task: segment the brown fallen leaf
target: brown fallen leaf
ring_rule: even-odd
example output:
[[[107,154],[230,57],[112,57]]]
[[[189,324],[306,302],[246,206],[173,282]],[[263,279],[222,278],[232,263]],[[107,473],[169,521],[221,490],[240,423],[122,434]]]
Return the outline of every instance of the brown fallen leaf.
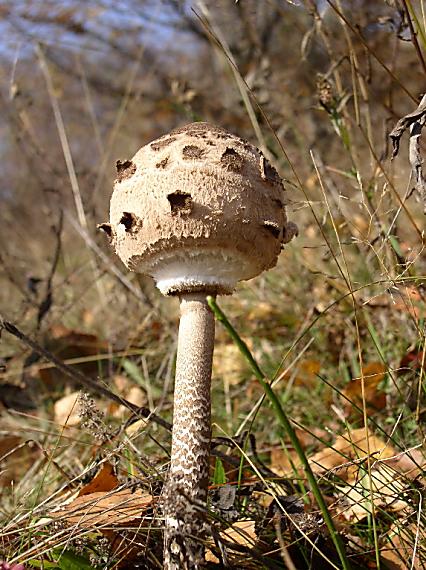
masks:
[[[352,380],[343,391],[345,412],[347,416],[361,413],[351,404],[354,404],[361,409],[363,408],[363,396],[367,407],[370,411],[376,411],[384,408],[386,404],[386,396],[383,390],[379,389],[378,385],[384,378],[386,372],[386,368],[382,362],[374,362],[363,366],[363,376]],[[364,381],[364,393],[363,395],[362,384]]]
[[[92,480],[80,490],[78,496],[88,495],[97,492],[106,492],[111,491],[119,486],[119,481],[116,474],[115,475],[115,470],[112,464],[106,461]]]
[[[339,476],[346,480],[354,476],[354,470],[358,471],[358,466],[353,464],[353,460],[365,458],[369,452],[375,460],[389,458],[398,454],[390,443],[387,443],[379,437],[364,428],[359,428],[338,436],[332,446],[324,449],[309,458],[310,465],[315,473],[323,473],[332,469],[340,468],[338,471]]]
[[[155,501],[151,495],[141,490],[123,489],[117,490],[119,482],[112,464],[106,461],[92,480],[80,490],[78,497],[59,511],[52,513],[51,517],[71,526],[75,525],[86,529],[93,529],[97,528],[110,543],[112,552],[127,563],[138,557],[140,553],[140,541],[145,539],[139,533],[139,526],[148,508],[153,505]],[[135,531],[127,528],[130,522],[138,527]],[[119,562],[116,568],[121,568],[124,562]]]
[[[293,384],[297,386],[312,387],[318,384],[318,375],[320,371],[321,367],[320,361],[307,359],[300,362],[296,365],[296,370],[292,369],[287,372],[282,377],[283,379],[288,381],[293,379]]]
[[[273,317],[277,315],[277,309],[273,304],[261,301],[254,304],[250,308],[247,314],[247,320],[255,322],[257,327],[259,322],[265,322],[270,321]]]
[[[149,421],[146,419],[141,419],[136,421],[130,424],[125,430],[127,436],[132,437],[139,434],[140,433],[149,425]]]
[[[424,351],[416,348],[410,351],[403,356],[400,362],[399,367],[399,373],[401,374],[410,370],[418,370],[422,368],[425,357]]]
[[[37,404],[33,394],[29,386],[0,381],[0,412],[2,408],[11,409],[21,412],[28,413],[30,410],[32,415],[37,414]]]
[[[270,469],[280,477],[294,476],[296,471],[298,472],[301,466],[299,457],[294,449],[289,449],[283,450],[282,446],[272,448],[270,454]]]
[[[405,287],[401,299],[397,301],[396,308],[402,312],[406,312],[413,316],[414,318],[419,319],[425,317],[426,313],[426,307],[424,301],[417,288],[414,286],[412,287]]]
[[[274,501],[274,498],[272,494],[261,491],[253,491],[252,496],[252,497],[256,504],[260,506],[265,509],[268,509],[273,501]]]
[[[122,375],[114,375],[113,382],[117,392],[118,393],[129,402],[139,407],[141,407],[147,404],[147,397],[145,393],[141,388],[128,378]],[[108,413],[116,417],[121,418],[127,414],[128,414],[128,409],[126,406],[120,405],[116,402],[110,402],[108,405]]]
[[[54,419],[59,425],[72,427],[77,425],[81,422],[81,418],[79,414],[79,410],[78,401],[80,393],[79,391],[75,391],[64,396],[56,401],[54,405]]]
[[[289,441],[284,448],[282,445],[276,447],[272,447],[270,451],[270,461],[269,465],[272,471],[278,475],[291,477],[297,474],[303,477],[303,470],[298,455],[292,446]],[[302,428],[295,428],[296,435],[303,449],[316,445],[320,439],[327,439],[327,432],[321,427],[317,426],[308,431]]]
[[[361,474],[358,470],[356,481],[352,484],[340,488],[341,498],[336,508],[337,512],[343,515],[346,520],[358,522],[373,512],[373,509],[380,508],[387,508],[395,512],[405,509],[408,505],[407,501],[399,499],[409,487],[405,478],[398,474],[391,468],[383,463],[371,470],[371,476],[364,470]]]
[[[229,542],[242,546],[246,547],[251,548],[255,545],[257,539],[255,531],[255,520],[245,520],[236,522],[229,528],[221,533],[221,536]]]
[[[220,535],[229,545],[229,543],[248,548],[252,548],[256,545],[257,538],[255,530],[255,521],[253,520],[236,521],[231,527],[220,533]],[[220,563],[220,561],[211,550],[207,550],[206,555],[206,561],[211,562]]]
[[[247,374],[247,366],[243,356],[238,348],[234,343],[219,343],[217,347],[215,347],[215,357],[213,365],[213,373],[215,377],[219,377],[230,386],[234,386],[240,383]]]
[[[56,356],[69,363],[80,371],[89,376],[95,376],[99,374],[100,361],[96,359],[96,356],[107,353],[110,348],[109,343],[100,339],[95,335],[85,333],[67,328],[60,324],[52,326],[45,341],[46,348]],[[37,370],[41,379],[47,388],[53,388],[59,385],[63,385],[66,380],[61,372],[54,367],[41,365],[35,365],[35,370]]]
[[[426,121],[426,95],[423,95],[418,107],[412,112],[399,119],[389,136],[392,140],[393,148],[392,161],[399,152],[400,140],[405,130],[409,129],[410,134],[409,143],[409,161],[412,168],[412,176],[415,183],[415,188],[419,196],[423,203],[425,214],[426,212],[426,180],[423,171],[423,160],[421,154],[421,134]]]
[[[413,523],[408,526],[397,522],[392,525],[386,535],[384,544],[380,550],[381,557],[386,563],[386,567],[390,570],[419,570],[425,567],[426,559],[424,552],[424,548],[420,548],[420,544],[424,544],[426,537],[426,530],[423,525],[418,526],[417,524]]]
[[[419,449],[410,449],[386,460],[386,465],[391,466],[396,472],[403,473],[408,478],[412,480],[416,478],[424,472],[426,464],[426,460],[423,452]]]
[[[101,492],[97,492],[77,497],[74,501],[61,510],[51,514],[52,517],[59,519],[69,525],[76,525],[88,529],[105,526],[112,527],[120,526],[135,521],[140,520],[147,508],[153,504],[153,497],[149,494],[137,489],[133,493],[131,489],[124,489],[117,491]]]
[[[10,435],[0,438],[0,461],[4,461],[5,457],[15,449],[17,449],[22,440],[21,436]]]
[[[25,442],[20,436],[10,435],[0,438],[0,487],[7,487],[13,481],[19,481],[27,472],[41,454],[41,449],[30,440]]]
[[[388,307],[393,311],[397,311],[401,313],[406,313],[417,319],[425,316],[426,312],[425,304],[418,290],[415,286],[402,287],[397,290],[392,290],[392,295],[388,292],[378,295],[367,301],[365,303],[372,307]]]

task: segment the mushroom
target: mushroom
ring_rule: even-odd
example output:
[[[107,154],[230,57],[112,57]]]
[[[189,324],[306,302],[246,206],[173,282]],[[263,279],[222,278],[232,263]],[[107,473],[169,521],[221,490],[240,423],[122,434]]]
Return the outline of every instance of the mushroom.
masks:
[[[203,551],[194,538],[201,535],[200,505],[205,505],[207,497],[211,427],[211,374],[214,338],[214,317],[207,303],[207,296],[232,294],[238,281],[251,279],[275,265],[282,247],[296,232],[295,225],[287,222],[285,211],[285,191],[278,173],[256,147],[218,127],[202,121],[179,128],[141,148],[131,160],[117,163],[118,174],[110,204],[110,223],[101,225],[110,238],[117,254],[129,269],[152,276],[163,295],[179,297],[181,310],[176,367],[172,445],[170,470],[163,494],[163,510],[165,517],[165,569],[198,568]]]

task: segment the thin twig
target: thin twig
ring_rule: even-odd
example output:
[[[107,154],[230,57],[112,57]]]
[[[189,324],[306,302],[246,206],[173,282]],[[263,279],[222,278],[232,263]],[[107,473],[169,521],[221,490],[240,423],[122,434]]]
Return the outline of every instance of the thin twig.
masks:
[[[88,226],[78,181],[75,170],[70,147],[66,133],[65,126],[59,106],[50,72],[41,46],[37,43],[36,51],[41,69],[44,77],[57,128],[60,141],[67,169],[78,218],[80,223],[83,227],[87,228]]]
[[[417,35],[412,22],[411,16],[406,0],[402,0],[406,14],[408,23],[410,29],[412,41],[419,59],[421,63],[424,73],[426,74],[426,64],[421,50],[417,39]]]
[[[39,329],[42,321],[47,314],[51,307],[53,298],[52,283],[58,264],[61,252],[63,221],[63,212],[60,208],[58,224],[54,227],[54,231],[56,239],[56,245],[50,271],[47,280],[45,293],[44,297],[39,306],[39,309],[37,317],[37,329]]]
[[[86,376],[79,371],[74,369],[67,365],[53,354],[26,335],[12,323],[6,320],[0,315],[0,332],[4,330],[24,343],[35,352],[52,362],[62,373],[70,379],[72,383],[82,386],[91,391],[106,397],[129,409],[134,415],[147,419],[156,423],[171,432],[171,424],[154,413],[146,407],[140,407],[130,402],[124,398],[116,394],[96,381]]]

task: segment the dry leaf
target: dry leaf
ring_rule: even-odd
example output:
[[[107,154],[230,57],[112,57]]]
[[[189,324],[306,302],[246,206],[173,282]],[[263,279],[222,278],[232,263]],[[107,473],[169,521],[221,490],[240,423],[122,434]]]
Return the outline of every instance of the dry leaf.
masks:
[[[125,376],[121,375],[115,375],[113,379],[114,384],[118,393],[129,402],[139,407],[141,407],[147,404],[147,398],[145,393],[142,388]],[[108,408],[108,412],[115,417],[122,417],[128,414],[128,407],[111,402]]]
[[[394,512],[402,510],[408,506],[407,502],[399,499],[407,488],[407,482],[391,468],[385,464],[381,464],[371,471],[371,477],[364,469],[362,473],[358,472],[358,478],[354,484],[340,488],[343,498],[339,503],[337,510],[340,513],[349,521],[360,521],[373,511],[373,503],[375,508],[390,508]]]
[[[243,356],[238,348],[234,343],[228,344],[220,343],[215,348],[215,356],[213,364],[213,376],[222,378],[231,386],[238,384],[247,373],[248,369]]]
[[[402,313],[406,313],[418,319],[426,315],[426,306],[416,286],[406,287],[396,290],[392,290],[392,294],[388,293],[389,292],[378,295],[367,301],[364,303],[374,307],[389,307],[393,311],[397,311]]]
[[[299,471],[300,465],[300,461],[298,456],[294,449],[290,449],[284,450],[281,446],[276,448],[272,448],[270,454],[270,466],[271,470],[279,476],[284,477],[290,477],[295,475],[295,469]]]
[[[351,220],[351,225],[354,235],[355,235],[364,239],[367,239],[371,231],[371,225],[367,217],[363,216],[359,214],[354,214]]]
[[[3,408],[8,409],[12,409],[17,411],[26,413],[30,410],[32,415],[37,415],[37,404],[31,391],[30,387],[23,384],[18,384],[0,381],[0,412]]]
[[[303,477],[304,473],[300,463],[299,457],[293,447],[289,443],[285,449],[281,445],[277,447],[273,447],[270,451],[270,462],[269,466],[273,472],[280,476],[293,477],[296,475]],[[295,428],[296,435],[302,447],[305,449],[316,444],[319,439],[325,439],[327,435],[326,431],[319,427],[315,427],[309,432],[304,429],[299,428]]]
[[[245,383],[245,401],[255,401],[264,395],[264,391],[260,383],[256,378],[252,378],[251,380]],[[234,416],[237,417],[239,412],[240,404],[240,399],[234,398]]]
[[[257,539],[255,531],[255,520],[246,520],[244,521],[237,521],[228,529],[220,533],[220,536],[228,543],[232,543],[242,547],[251,548],[255,546]],[[220,561],[211,550],[207,550],[206,555],[206,560],[209,562],[220,563]]]
[[[257,322],[262,321],[267,321],[274,317],[277,313],[276,308],[270,303],[260,301],[254,304],[250,309],[247,315],[247,319],[253,321]]]
[[[70,525],[77,525],[83,528],[91,529],[97,526],[118,526],[139,520],[148,507],[152,505],[154,499],[151,495],[140,490],[123,489],[119,491],[101,492],[97,492],[77,497],[74,501],[61,510],[51,514],[52,518],[58,518]]]
[[[88,328],[92,327],[95,323],[95,320],[96,316],[94,311],[90,308],[86,308],[88,307],[82,309],[81,318],[82,323]]]
[[[138,433],[143,431],[149,424],[149,420],[142,418],[140,419],[135,421],[130,424],[125,430],[127,436],[131,437]]]
[[[272,494],[261,491],[254,491],[253,490],[252,497],[256,504],[260,506],[266,510],[270,507],[271,503],[275,500],[273,495]]]
[[[251,548],[255,545],[257,539],[255,531],[255,521],[253,520],[237,521],[229,528],[221,533],[219,535],[227,541],[231,542],[240,546]]]
[[[388,458],[397,455],[397,453],[391,444],[384,442],[381,438],[362,428],[359,428],[338,436],[332,446],[324,449],[309,458],[309,461],[314,472],[321,473],[343,466],[345,467],[339,470],[339,476],[347,480],[354,474],[353,468],[349,470],[346,464],[351,463],[351,467],[358,469],[356,465],[352,465],[353,459],[360,459],[364,457],[369,453],[373,456],[375,460]]]
[[[400,298],[395,302],[396,308],[402,312],[407,312],[413,315],[417,318],[424,317],[426,314],[426,309],[424,301],[418,289],[414,286],[410,287],[406,286],[401,293]]]
[[[0,439],[0,461],[3,462],[5,456],[11,452],[12,453],[17,449],[22,440],[21,436],[8,435]]]
[[[75,391],[57,400],[54,405],[54,418],[57,423],[61,425],[74,426],[78,425],[81,421],[81,418],[79,414],[79,410],[78,401],[80,393],[79,391]]]
[[[426,464],[426,460],[422,452],[417,449],[412,449],[397,455],[387,460],[385,463],[399,473],[403,473],[406,477],[412,480],[416,478],[421,474],[423,474]]]
[[[97,492],[107,492],[113,490],[119,486],[119,482],[112,464],[108,462],[105,462],[99,471],[91,481],[81,489],[78,496],[86,495]]]
[[[140,543],[136,532],[132,532],[127,528],[123,535],[122,530],[123,524],[127,527],[128,523],[139,524],[148,508],[153,504],[154,500],[151,495],[140,490],[125,489],[116,490],[119,484],[113,465],[106,461],[94,478],[80,490],[79,496],[61,510],[51,514],[51,518],[57,518],[69,525],[76,525],[83,528],[90,529],[98,528],[106,538],[110,541],[112,550],[117,556],[122,557],[128,562],[137,557],[140,552]]]
[[[412,169],[413,178],[415,182],[415,187],[419,195],[423,202],[425,213],[426,211],[426,180],[422,170],[423,160],[421,155],[420,140],[422,130],[426,122],[426,95],[423,96],[418,106],[413,112],[406,115],[399,120],[389,135],[392,140],[393,146],[392,160],[398,154],[399,150],[400,139],[407,128],[410,128],[409,151],[409,159]]]
[[[352,404],[354,404],[362,409],[363,407],[363,394],[364,396],[366,405],[374,411],[376,411],[384,408],[386,404],[386,396],[384,392],[377,387],[385,376],[386,368],[382,362],[374,362],[363,367],[363,377],[353,379],[343,391],[345,399],[344,404],[347,416],[354,413],[359,413]],[[362,390],[362,382],[364,382],[364,395]]]
[[[64,359],[64,353],[75,352],[89,356],[107,352],[109,348],[109,342],[101,340],[95,335],[67,328],[60,324],[56,324],[51,327],[50,332],[50,337],[48,349],[57,352],[62,351],[62,356]]]
[[[400,374],[409,371],[409,369],[414,370],[420,370],[424,365],[426,358],[423,350],[414,349],[404,355],[401,361],[399,366],[400,370],[399,369]]]
[[[413,523],[407,526],[394,523],[391,527],[386,536],[387,543],[380,549],[381,558],[386,561],[386,567],[390,570],[419,570],[424,567],[426,561],[421,544],[424,544],[426,537],[425,528]],[[414,550],[417,543],[417,551]],[[419,540],[416,542],[417,534]]]
[[[142,389],[138,386],[133,385],[130,389],[126,392],[125,397],[127,401],[139,407],[141,407],[147,404],[147,399]],[[128,414],[129,408],[121,405],[122,410]]]
[[[6,487],[13,481],[19,481],[26,473],[36,460],[41,454],[41,450],[39,446],[30,441],[25,442],[20,436],[9,435],[0,439],[0,486]]]
[[[289,380],[293,379],[294,385],[307,387],[311,387],[315,386],[318,382],[318,375],[320,371],[321,367],[321,363],[316,360],[308,360],[310,359],[299,362],[296,366],[297,366],[296,371],[293,369],[289,370],[283,377],[285,380]]]
[[[108,342],[100,340],[96,335],[89,334],[69,329],[61,325],[54,325],[49,332],[49,337],[45,340],[46,348],[56,356],[75,367],[84,374],[94,376],[99,375],[99,361],[95,358],[89,358],[107,353],[110,347]],[[34,366],[42,380],[49,389],[65,383],[64,375],[54,367],[46,367],[42,366]]]

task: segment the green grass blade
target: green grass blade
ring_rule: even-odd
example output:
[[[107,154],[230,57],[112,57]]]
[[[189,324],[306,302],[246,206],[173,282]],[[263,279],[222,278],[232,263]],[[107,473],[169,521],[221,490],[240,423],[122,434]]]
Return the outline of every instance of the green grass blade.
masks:
[[[347,558],[343,543],[334,525],[333,521],[306,456],[294,430],[279,400],[275,394],[261,369],[253,357],[245,342],[240,337],[223,312],[219,307],[213,297],[209,296],[207,299],[209,305],[216,318],[225,328],[249,364],[253,372],[260,383],[273,408],[282,428],[285,430],[302,464],[315,499],[319,507],[341,562],[343,570],[350,570],[350,564]]]

